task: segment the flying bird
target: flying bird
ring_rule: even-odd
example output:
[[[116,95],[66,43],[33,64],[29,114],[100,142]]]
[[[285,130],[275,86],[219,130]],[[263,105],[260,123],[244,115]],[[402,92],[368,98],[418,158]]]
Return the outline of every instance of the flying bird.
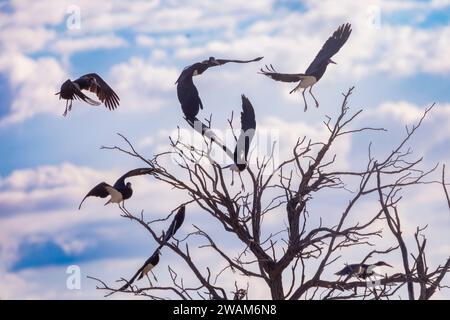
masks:
[[[185,217],[185,206],[182,206],[177,212],[169,227],[166,232],[162,243],[159,248],[161,248],[170,238],[174,236],[178,229],[180,228],[184,221]]]
[[[266,64],[266,69],[261,69],[261,73],[277,81],[288,82],[298,82],[297,86],[289,92],[292,93],[298,90],[303,89],[302,94],[305,106],[304,110],[307,111],[307,104],[305,94],[306,89],[309,88],[309,93],[313,98],[317,108],[319,104],[312,92],[313,86],[321,79],[330,63],[335,64],[337,63],[330,59],[335,55],[346,42],[352,32],[351,25],[348,23],[340,26],[324,44],[305,72],[306,73],[290,74],[278,73],[271,64],[269,68]]]
[[[237,141],[235,149],[233,155],[233,159],[234,163],[228,167],[235,172],[240,172],[244,171],[247,167],[248,155],[250,147],[251,142],[254,136],[256,128],[256,124],[254,108],[248,98],[244,95],[241,95],[242,101],[241,124],[241,132]]]
[[[146,275],[150,272],[152,272],[152,269],[158,264],[160,259],[159,255],[161,254],[159,249],[157,249],[145,262],[142,266],[128,282],[119,289],[119,291],[125,290],[127,288],[137,279],[138,280],[142,279],[144,275]]]
[[[193,127],[197,115],[200,109],[203,109],[203,105],[196,87],[193,81],[193,76],[201,75],[204,72],[211,67],[223,65],[230,62],[235,63],[247,63],[259,61],[264,57],[260,57],[250,60],[241,60],[221,59],[217,59],[213,57],[208,58],[210,59],[187,66],[182,72],[176,82],[177,86],[177,95],[183,112],[189,124]]]
[[[383,261],[380,261],[374,264],[353,264],[347,265],[341,270],[334,274],[341,276],[353,276],[362,279],[366,279],[370,277],[376,275],[380,275],[375,272],[375,267],[385,266],[392,267],[392,266]]]
[[[130,182],[125,183],[125,179],[135,176],[147,174],[151,174],[157,170],[150,168],[139,168],[130,171],[121,176],[115,183],[113,186],[112,186],[105,182],[100,183],[90,190],[80,203],[79,208],[80,210],[82,205],[86,198],[92,196],[104,198],[109,195],[110,199],[104,204],[106,205],[110,203],[117,203],[121,209],[125,209],[124,205],[124,201],[132,197],[133,192],[132,185]]]
[[[95,73],[89,73],[73,81],[69,79],[64,82],[61,87],[59,92],[54,95],[59,95],[59,99],[66,99],[66,108],[63,116],[67,116],[67,112],[71,110],[73,101],[75,99],[80,99],[93,106],[97,106],[103,103],[109,110],[113,110],[119,106],[119,102],[120,100],[118,96],[112,89],[100,76]],[[95,101],[83,93],[82,90],[87,90],[96,94],[98,98],[101,102]]]

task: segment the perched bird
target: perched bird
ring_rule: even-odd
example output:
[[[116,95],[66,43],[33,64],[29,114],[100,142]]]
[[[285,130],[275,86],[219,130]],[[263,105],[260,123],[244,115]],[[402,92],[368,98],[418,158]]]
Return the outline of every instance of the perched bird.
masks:
[[[334,274],[341,276],[353,276],[361,279],[365,279],[375,275],[380,275],[375,272],[375,267],[385,266],[392,267],[392,266],[383,261],[380,261],[374,264],[354,264],[346,265],[343,269],[336,273]]]
[[[247,63],[259,61],[264,57],[260,57],[250,60],[241,60],[219,59],[212,57],[201,62],[195,63],[185,68],[180,75],[176,82],[177,86],[177,95],[186,119],[191,126],[193,126],[200,108],[203,109],[203,105],[196,87],[193,82],[193,77],[201,74],[211,67],[218,66],[231,62],[234,63]]]
[[[100,100],[109,110],[113,110],[119,106],[119,98],[109,85],[98,75],[95,73],[91,73],[82,76],[79,78],[73,81],[69,79],[64,82],[60,88],[60,92],[56,93],[60,99],[66,99],[66,108],[63,116],[66,116],[68,111],[70,111],[72,107],[72,103],[74,99],[79,99],[84,101],[91,105],[96,106],[100,105],[101,103],[90,98],[83,93],[82,90],[88,90],[95,93]]]
[[[228,167],[235,172],[240,172],[244,171],[247,167],[248,156],[250,145],[255,133],[256,127],[255,114],[254,109],[251,103],[245,95],[241,95],[242,101],[241,124],[241,132],[237,141],[235,149],[233,155],[233,159],[234,163]]]
[[[185,217],[185,206],[182,206],[177,212],[173,220],[164,236],[163,243],[164,244],[161,244],[159,248],[161,248],[170,238],[174,236],[178,229],[180,228],[184,221]]]
[[[157,170],[150,168],[139,168],[130,171],[123,175],[117,180],[113,186],[112,186],[105,182],[101,182],[88,192],[88,194],[84,197],[79,206],[79,210],[86,198],[92,196],[104,198],[110,195],[110,199],[104,204],[106,205],[110,203],[117,203],[121,209],[125,209],[124,205],[124,201],[132,197],[133,191],[132,186],[130,182],[125,183],[125,179],[135,176],[147,174],[151,174]]]
[[[143,276],[148,274],[159,262],[160,258],[159,255],[161,254],[159,249],[157,249],[145,262],[142,266],[128,282],[118,290],[120,291],[124,290],[127,288],[136,280],[136,278],[139,280],[143,278]]]
[[[312,92],[312,88],[321,78],[327,69],[328,63],[337,64],[330,58],[335,55],[345,43],[351,34],[351,25],[348,23],[340,26],[325,43],[305,72],[306,73],[290,74],[278,73],[271,64],[269,69],[266,65],[266,70],[261,69],[261,73],[277,81],[288,82],[298,82],[297,86],[289,92],[292,93],[300,89],[303,89],[302,94],[305,106],[304,110],[307,111],[307,104],[305,94],[306,89],[309,88],[309,93],[313,98],[317,108],[319,104]]]

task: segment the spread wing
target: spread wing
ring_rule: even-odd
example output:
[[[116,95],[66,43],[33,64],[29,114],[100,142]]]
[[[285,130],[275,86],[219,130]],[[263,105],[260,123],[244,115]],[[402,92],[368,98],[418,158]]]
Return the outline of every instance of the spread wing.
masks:
[[[325,61],[326,61],[336,54],[345,43],[349,37],[351,33],[351,25],[348,23],[340,26],[333,34],[324,44],[308,68],[305,73],[308,74],[312,73],[316,69]]]
[[[163,241],[166,242],[173,236],[174,236],[177,231],[181,226],[183,224],[185,216],[185,206],[182,206],[178,211],[175,216],[166,233]]]
[[[264,58],[263,57],[259,57],[249,60],[244,60],[226,59],[215,59],[212,61],[217,62],[216,65],[222,65],[230,62],[235,63],[249,63],[259,61]]]
[[[60,92],[56,93],[58,95],[59,93],[60,99],[64,99],[71,100],[78,99],[86,102],[91,105],[96,106],[100,105],[100,102],[94,100],[90,98],[83,93],[78,86],[73,83],[70,79],[67,79],[62,85],[60,89]]]
[[[301,73],[295,74],[291,74],[279,73],[274,69],[272,65],[270,65],[270,67],[266,65],[266,69],[260,69],[260,74],[262,74],[277,81],[288,82],[298,82],[303,79],[306,75]]]
[[[137,168],[139,169],[134,169],[128,172],[123,175],[115,182],[114,187],[117,187],[124,184],[125,179],[130,177],[147,174],[150,174],[156,171],[152,168]]]
[[[241,123],[241,133],[238,139],[234,153],[234,159],[235,163],[242,164],[246,162],[251,142],[255,133],[256,127],[255,113],[252,105],[248,98],[242,95],[242,102]]]
[[[100,100],[100,101],[104,103],[109,110],[113,110],[119,106],[119,102],[120,100],[118,96],[112,89],[98,74],[94,73],[91,73],[84,76],[94,80],[89,88],[90,91],[95,93]]]
[[[104,182],[101,182],[89,191],[86,195],[81,202],[79,206],[79,209],[81,209],[82,204],[85,200],[88,197],[93,196],[103,198],[107,197],[108,195],[112,195],[113,189],[116,193],[117,191],[114,189],[108,184]]]

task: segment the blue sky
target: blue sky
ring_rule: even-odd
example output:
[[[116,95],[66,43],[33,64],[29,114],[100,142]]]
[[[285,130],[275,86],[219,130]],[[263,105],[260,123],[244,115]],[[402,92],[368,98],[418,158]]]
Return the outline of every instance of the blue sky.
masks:
[[[413,142],[416,154],[425,156],[424,168],[437,163],[448,163],[450,135],[450,26],[450,1],[373,1],[370,6],[360,1],[225,1],[218,7],[214,1],[133,1],[127,2],[43,1],[7,1],[0,4],[0,298],[103,298],[86,275],[100,276],[111,282],[123,276],[129,276],[153,250],[153,243],[145,231],[120,217],[117,208],[104,206],[99,199],[89,199],[82,211],[78,212],[77,205],[87,191],[99,181],[113,182],[122,172],[143,164],[122,154],[100,150],[100,146],[122,143],[116,132],[124,133],[148,156],[167,148],[168,136],[177,126],[184,127],[174,83],[183,67],[211,56],[242,59],[265,56],[261,62],[245,65],[228,65],[209,70],[196,80],[205,108],[203,116],[213,115],[213,126],[223,130],[230,112],[239,112],[241,93],[247,94],[255,107],[259,128],[279,130],[281,154],[288,151],[299,135],[310,135],[313,139],[322,137],[324,116],[337,114],[343,91],[355,84],[356,88],[351,100],[352,108],[366,110],[358,123],[387,127],[388,133],[359,135],[342,143],[343,156],[338,163],[347,167],[364,166],[366,145],[372,140],[380,156],[390,150],[385,141],[399,142],[405,127],[417,121],[424,109],[435,101],[437,106]],[[271,63],[281,72],[303,72],[326,38],[343,22],[352,22],[353,32],[348,42],[334,58],[338,65],[331,65],[315,91],[321,105],[304,113],[301,96],[288,94],[292,85],[272,81],[255,73],[266,63]],[[450,220],[440,189],[430,186],[410,193],[412,200],[405,203],[405,230],[413,232],[417,224],[429,224],[430,243],[436,244],[431,260],[437,264],[450,254]],[[102,107],[93,108],[77,101],[67,117],[63,118],[64,104],[54,94],[62,82],[89,72],[99,73],[121,96],[121,106],[112,113]],[[137,212],[143,208],[150,219],[167,215],[184,197],[175,197],[170,189],[147,178],[133,179],[137,191],[129,206]],[[83,274],[82,289],[73,291],[66,288],[66,268],[72,264],[80,265]],[[191,219],[180,231],[185,232],[192,230],[191,224],[209,221],[193,205]],[[74,5],[80,12],[80,28],[70,29],[66,26]],[[166,272],[168,263],[183,268],[170,253],[166,253],[160,272]],[[339,199],[318,205],[317,210],[322,213],[339,203]],[[364,251],[348,253],[347,258],[361,259]],[[267,292],[254,290],[251,297],[266,298]],[[425,221],[421,209],[432,212]],[[221,233],[212,220],[209,229]],[[239,245],[230,241],[227,250]]]

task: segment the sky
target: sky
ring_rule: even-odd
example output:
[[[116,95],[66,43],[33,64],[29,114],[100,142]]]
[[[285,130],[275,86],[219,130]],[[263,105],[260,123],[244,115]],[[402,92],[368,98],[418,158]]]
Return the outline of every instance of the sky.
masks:
[[[114,280],[130,276],[154,250],[155,244],[144,229],[121,217],[117,207],[103,205],[103,199],[89,198],[80,212],[77,205],[88,190],[100,181],[112,182],[124,172],[144,164],[123,154],[99,148],[123,143],[115,133],[123,133],[148,157],[168,148],[168,137],[178,127],[188,129],[182,118],[174,83],[184,67],[212,56],[223,58],[249,59],[264,55],[263,61],[245,65],[227,65],[211,69],[195,80],[204,104],[203,117],[213,116],[213,127],[223,130],[232,111],[236,114],[240,111],[240,95],[245,93],[255,107],[258,129],[276,133],[282,157],[302,134],[315,139],[324,138],[326,115],[337,115],[344,92],[351,86],[356,86],[350,102],[352,110],[365,109],[356,124],[388,128],[386,133],[367,133],[343,139],[339,144],[338,166],[349,168],[365,166],[368,142],[373,142],[375,155],[382,157],[405,133],[405,127],[417,123],[426,107],[436,101],[436,106],[412,141],[415,155],[424,157],[423,169],[449,162],[450,122],[450,0],[414,1],[313,1],[268,0],[248,1],[226,0],[219,3],[215,1],[83,1],[0,1],[0,299],[102,299],[104,293],[95,289],[96,283],[86,276],[95,276],[114,284]],[[429,260],[435,267],[450,255],[450,217],[440,186],[428,185],[406,192],[401,205],[404,231],[409,242],[417,225],[428,225]],[[304,113],[301,94],[288,94],[293,85],[273,81],[256,73],[265,64],[271,64],[281,72],[299,73],[305,70],[323,43],[340,24],[351,22],[353,31],[345,46],[332,58],[338,65],[332,65],[313,90],[321,105],[316,109],[310,99],[308,112]],[[91,71],[102,76],[121,97],[120,107],[112,112],[103,107],[92,107],[76,100],[68,117],[63,117],[64,103],[54,95],[66,78],[74,79]],[[132,179],[135,193],[127,206],[136,213],[143,209],[149,220],[165,217],[186,198],[147,176]],[[193,230],[192,224],[203,225],[223,243],[225,251],[234,252],[240,246],[194,205],[187,207],[187,220],[179,232],[184,235]],[[166,269],[169,264],[181,272],[187,267],[167,250],[163,252],[158,272],[161,284],[169,280]],[[317,204],[317,217],[335,216],[342,198],[331,198]],[[81,273],[80,288],[70,288],[67,283],[69,266],[78,266]],[[368,248],[351,251],[336,262],[336,269],[352,259],[363,259]],[[268,298],[269,294],[260,283],[253,283],[250,298]],[[200,264],[215,264],[216,258],[199,249],[194,253]],[[238,280],[244,287],[247,280],[241,275],[224,275],[224,282]],[[266,223],[286,223],[278,215]],[[398,271],[400,267],[398,254],[391,259]],[[436,297],[450,298],[450,292],[440,291]],[[360,211],[376,209],[367,202]],[[192,274],[186,272],[185,279],[193,281]],[[128,295],[116,295],[121,298],[136,298]]]

